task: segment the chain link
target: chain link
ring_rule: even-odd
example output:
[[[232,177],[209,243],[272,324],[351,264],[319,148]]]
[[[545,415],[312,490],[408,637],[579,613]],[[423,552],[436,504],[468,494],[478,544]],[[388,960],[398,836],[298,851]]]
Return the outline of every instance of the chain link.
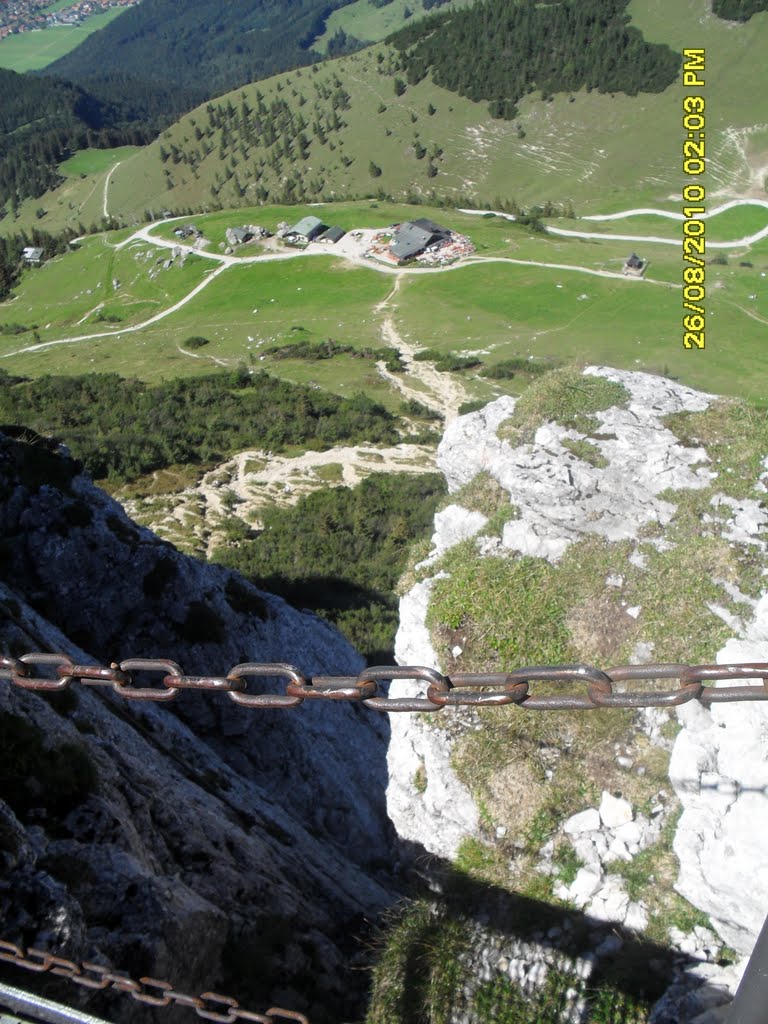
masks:
[[[599,708],[673,707],[695,700],[705,704],[768,700],[768,663],[713,664],[695,665],[660,663],[614,667],[604,671],[586,664],[525,666],[508,672],[444,674],[435,669],[419,666],[370,666],[355,676],[304,676],[299,669],[287,663],[241,663],[221,675],[188,676],[176,662],[166,659],[131,658],[108,665],[78,665],[62,653],[31,652],[18,658],[0,655],[0,677],[23,689],[47,692],[63,691],[77,682],[85,686],[109,686],[122,698],[138,701],[172,701],[184,690],[225,692],[233,702],[244,708],[295,708],[307,700],[350,701],[384,712],[437,712],[448,706],[494,707],[512,704],[527,710],[593,710]],[[200,1018],[228,1024],[241,1020],[275,1024],[282,1020],[310,1024],[302,1013],[274,1007],[261,1014],[242,1009],[236,999],[209,991],[194,997],[175,990],[169,982],[145,976],[137,980],[93,962],[78,963],[47,952],[0,940],[0,959],[32,972],[50,972],[83,987],[99,990],[110,988],[129,994],[136,1001],[159,1008],[175,1003],[193,1009]],[[419,681],[425,686],[424,696],[391,697],[381,694],[381,684],[400,679]],[[247,693],[247,678],[286,679],[285,692]],[[652,681],[676,681],[678,686],[668,689],[617,690],[613,686]],[[531,684],[574,686],[579,692],[531,693]],[[136,685],[135,673],[161,674],[160,686]],[[763,685],[710,686],[704,683],[750,679]],[[31,669],[41,671],[48,666],[51,676],[31,675]]]
[[[65,654],[34,652],[19,657],[0,656],[0,677],[23,689],[52,692],[64,690],[77,682],[85,686],[107,686],[126,700],[172,702],[183,690],[225,692],[235,704],[250,709],[297,707],[306,700],[349,701],[383,712],[435,712],[447,707],[516,705],[527,710],[592,710],[598,708],[674,707],[695,699],[704,704],[768,700],[768,663],[714,664],[695,665],[660,663],[620,666],[604,670],[585,664],[525,666],[508,672],[444,674],[435,669],[421,666],[376,666],[366,668],[356,676],[305,676],[298,668],[286,663],[242,663],[217,676],[188,676],[176,662],[166,659],[131,658],[108,665],[77,665]],[[422,682],[425,692],[423,696],[391,697],[381,694],[381,684],[404,679]],[[248,693],[248,677],[286,680],[285,692]],[[651,681],[678,681],[674,688],[626,690],[625,684]],[[577,692],[533,693],[530,686],[540,683],[561,685]],[[144,673],[161,674],[160,685],[139,685],[133,676]],[[709,686],[704,683],[731,680],[752,680],[763,685]],[[40,671],[47,666],[51,676],[30,675],[30,668]]]
[[[237,1021],[254,1021],[263,1024],[277,1024],[283,1020],[309,1024],[309,1020],[304,1014],[278,1007],[271,1008],[262,1014],[241,1008],[236,999],[210,991],[193,996],[175,990],[169,982],[149,977],[142,977],[136,980],[124,973],[90,962],[79,963],[36,948],[25,949],[16,943],[0,940],[0,960],[35,973],[49,972],[85,987],[100,990],[111,988],[129,995],[138,1002],[155,1007],[165,1007],[172,1003],[193,1009],[199,1017],[224,1024],[233,1024]]]

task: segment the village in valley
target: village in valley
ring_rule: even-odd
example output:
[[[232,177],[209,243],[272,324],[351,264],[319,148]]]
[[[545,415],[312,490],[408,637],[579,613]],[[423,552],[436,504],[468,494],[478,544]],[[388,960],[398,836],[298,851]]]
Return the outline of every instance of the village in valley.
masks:
[[[67,6],[54,11],[49,10],[51,0],[12,0],[0,9],[0,40],[10,35],[64,25],[78,25],[92,15],[102,13],[113,7],[131,7],[140,0],[78,0]]]

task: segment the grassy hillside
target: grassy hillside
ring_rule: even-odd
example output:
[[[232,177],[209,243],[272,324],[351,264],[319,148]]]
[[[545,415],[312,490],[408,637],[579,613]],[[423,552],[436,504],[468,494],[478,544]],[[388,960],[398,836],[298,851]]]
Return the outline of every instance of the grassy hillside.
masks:
[[[704,353],[683,350],[679,250],[674,246],[544,235],[502,218],[368,201],[322,207],[322,218],[347,229],[381,227],[423,214],[471,236],[480,262],[442,272],[415,271],[397,276],[372,264],[352,265],[329,254],[259,262],[258,253],[275,254],[257,243],[239,250],[243,258],[258,257],[211,275],[218,263],[197,254],[163,267],[172,252],[138,238],[119,250],[113,247],[129,230],[87,239],[79,249],[26,272],[12,299],[0,305],[0,330],[20,332],[0,334],[0,367],[22,374],[114,372],[151,381],[204,374],[215,368],[259,367],[287,380],[312,384],[342,395],[363,389],[395,411],[404,396],[377,372],[374,360],[343,352],[330,359],[283,358],[268,350],[332,340],[360,351],[392,342],[387,322],[407,346],[477,357],[483,365],[451,376],[465,389],[467,400],[491,398],[503,392],[517,393],[528,382],[525,373],[501,381],[490,375],[496,365],[512,358],[549,362],[587,361],[672,374],[692,386],[764,400],[768,385],[768,356],[764,343],[768,309],[763,275],[768,274],[768,241],[727,251],[724,263],[708,265],[708,341]],[[211,256],[221,252],[226,226],[258,222],[273,231],[281,221],[294,221],[309,208],[265,207],[205,215],[194,219],[208,239]],[[645,281],[607,276],[619,272],[631,247],[650,261]],[[184,342],[193,334],[205,337],[209,344],[192,352]],[[163,315],[201,283],[205,287],[179,310]],[[171,223],[156,226],[155,237],[173,239]],[[563,217],[550,223],[573,227],[579,223]],[[744,208],[759,224],[760,208]],[[730,225],[739,232],[746,223],[741,217]]]
[[[676,211],[681,183],[681,85],[675,85],[660,94],[629,96],[581,92],[557,95],[545,102],[534,92],[519,102],[519,116],[512,122],[490,119],[484,103],[475,103],[440,88],[427,78],[396,96],[397,56],[388,46],[378,45],[350,56],[275,77],[198,108],[115,170],[110,187],[109,212],[129,222],[143,218],[145,210],[227,208],[264,202],[309,201],[385,193],[397,198],[438,196],[491,202],[498,197],[527,205],[549,201],[572,205],[578,214],[611,212],[648,204]],[[657,0],[633,0],[628,12],[649,41],[665,41],[678,50],[694,42],[707,47],[707,185],[709,197],[748,194],[765,196],[765,154],[768,137],[761,100],[764,72],[759,56],[768,46],[768,14],[756,14],[744,25],[729,24],[707,12],[707,0],[685,0],[671,12]],[[50,227],[80,218],[95,182],[87,179],[20,207],[20,223],[29,223],[41,207]],[[14,230],[7,217],[0,230]]]

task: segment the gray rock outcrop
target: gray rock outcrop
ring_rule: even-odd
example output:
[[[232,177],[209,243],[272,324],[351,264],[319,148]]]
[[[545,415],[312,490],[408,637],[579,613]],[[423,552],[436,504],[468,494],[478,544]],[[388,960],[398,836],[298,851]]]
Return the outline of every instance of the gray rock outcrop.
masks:
[[[740,954],[749,955],[768,912],[768,835],[762,823],[768,822],[768,705],[762,703],[737,704],[714,704],[709,711],[692,702],[677,712],[683,727],[673,749],[669,775],[684,809],[676,832],[674,848],[681,864],[677,887],[684,896],[709,915],[719,935]],[[759,603],[743,638],[732,638],[718,654],[717,662],[768,662],[768,594]],[[755,680],[743,680],[748,685]]]
[[[72,957],[106,962],[135,974],[167,978],[181,991],[227,990],[255,1011],[277,1004],[309,1013],[316,1024],[359,1014],[366,978],[350,969],[368,921],[397,896],[390,869],[394,836],[384,802],[387,719],[343,704],[308,702],[294,710],[237,707],[223,694],[184,692],[171,704],[129,701],[106,688],[75,685],[61,694],[41,695],[0,680],[0,936]],[[190,675],[221,675],[240,662],[289,662],[308,675],[357,673],[362,660],[330,625],[256,589],[235,573],[187,558],[131,522],[116,503],[99,491],[71,460],[45,445],[0,437],[1,634],[3,649],[17,657],[28,651],[62,651],[80,663],[116,663],[129,657],[172,658]],[[117,995],[106,1009],[112,1020],[130,1020],[136,1005]],[[249,692],[283,688],[278,680],[250,679]],[[161,677],[154,673],[146,682],[159,687]]]
[[[755,497],[736,496],[718,483],[735,469],[719,464],[695,438],[680,441],[664,417],[710,409],[717,398],[648,374],[591,367],[584,372],[622,385],[630,395],[627,403],[594,412],[597,425],[586,432],[551,420],[538,424],[532,441],[518,444],[499,435],[499,428],[514,412],[516,399],[504,397],[449,424],[437,454],[454,502],[436,518],[431,553],[417,568],[417,581],[401,600],[401,622],[396,651],[400,663],[438,665],[435,637],[428,625],[433,588],[451,572],[444,555],[473,531],[478,561],[486,556],[533,557],[557,566],[571,546],[591,536],[625,544],[628,571],[646,570],[649,548],[663,553],[670,548],[664,532],[676,515],[676,506],[663,492],[711,489],[697,532],[737,548],[746,565],[765,556],[768,515],[759,496],[768,486],[767,459],[760,479],[743,481],[743,490],[759,492]],[[670,776],[684,809],[673,846],[681,864],[676,889],[710,917],[720,939],[743,955],[750,951],[768,908],[768,831],[756,826],[768,812],[768,704],[715,705],[710,712],[693,702],[678,711],[682,731],[674,746]],[[388,807],[397,829],[439,855],[453,856],[466,838],[489,838],[472,792],[453,772],[450,753],[462,731],[480,727],[459,709],[451,713],[452,727],[433,728],[420,719],[393,720],[389,757]],[[604,793],[603,803],[574,816],[564,829],[581,862],[577,874],[555,892],[599,920],[615,920],[641,932],[649,920],[644,904],[631,902],[619,876],[603,873],[610,860],[628,861],[659,838],[658,821],[634,812],[629,804]],[[714,574],[723,601],[701,598],[701,606],[725,623],[735,636],[721,649],[713,643],[709,661],[768,661],[768,597],[759,602],[743,593],[733,573]],[[687,1019],[723,1001],[738,979],[738,970],[722,971],[705,951],[703,961],[658,1012],[654,1020]],[[482,471],[500,486],[516,514],[494,531],[455,496]],[[632,661],[650,661],[654,656],[653,632],[643,632],[644,609],[628,600],[620,602],[621,615],[638,622]],[[672,928],[669,942],[694,954],[703,943]],[[461,670],[462,647],[448,640],[446,671]],[[625,575],[613,572],[603,580],[606,593],[621,592]],[[659,743],[661,722],[649,720],[641,727],[651,742]],[[708,995],[697,1002],[689,990],[692,983],[708,982]],[[399,695],[419,693],[417,684],[405,681],[395,687]],[[588,447],[595,457],[574,458],[574,446]],[[629,773],[634,761],[623,752],[617,762]]]

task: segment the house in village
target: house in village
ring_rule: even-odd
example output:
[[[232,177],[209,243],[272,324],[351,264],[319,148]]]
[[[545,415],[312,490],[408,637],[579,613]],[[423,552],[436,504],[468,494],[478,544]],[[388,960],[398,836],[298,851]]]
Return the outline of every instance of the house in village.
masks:
[[[431,246],[441,247],[451,241],[452,234],[449,230],[425,218],[421,218],[416,220],[405,222],[397,226],[390,244],[389,251],[399,264],[420,255]]]
[[[642,277],[647,265],[648,261],[640,258],[637,254],[633,253],[627,258],[623,267],[622,272],[626,275],[638,277]]]
[[[287,230],[283,236],[286,241],[296,244],[306,244],[317,239],[323,233],[328,230],[328,225],[325,225],[319,218],[310,215],[303,218],[295,225]]]
[[[239,227],[231,227],[226,229],[225,235],[227,243],[232,247],[252,241],[270,237],[270,232],[261,226],[251,225]]]
[[[43,248],[37,247],[25,247],[22,252],[22,258],[29,263],[39,264],[41,262],[44,252]]]

